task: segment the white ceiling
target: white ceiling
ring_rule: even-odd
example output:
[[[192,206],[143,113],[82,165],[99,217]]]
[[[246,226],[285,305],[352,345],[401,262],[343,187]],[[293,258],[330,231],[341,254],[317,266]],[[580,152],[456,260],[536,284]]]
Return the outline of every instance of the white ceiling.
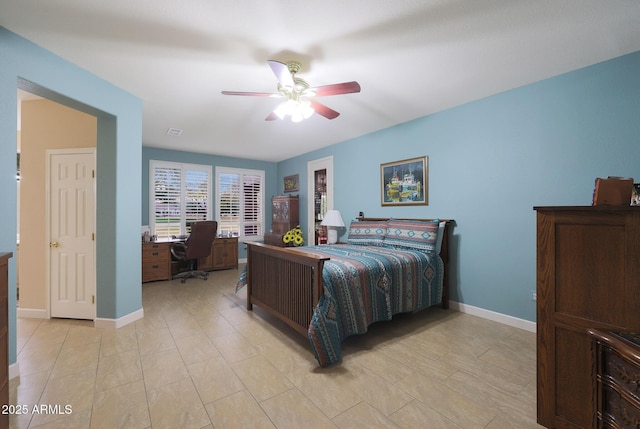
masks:
[[[328,0],[318,1],[282,0],[0,0],[0,25],[20,35],[143,99],[143,145],[261,160],[278,161],[484,97],[605,60],[640,50],[640,0]],[[278,102],[277,98],[222,96],[221,90],[276,92],[276,79],[267,64],[267,60],[299,60],[303,66],[298,75],[314,86],[357,80],[363,92],[319,99],[342,115],[331,121],[318,115],[298,124],[287,121],[263,121]],[[170,127],[184,130],[177,138],[166,134]]]

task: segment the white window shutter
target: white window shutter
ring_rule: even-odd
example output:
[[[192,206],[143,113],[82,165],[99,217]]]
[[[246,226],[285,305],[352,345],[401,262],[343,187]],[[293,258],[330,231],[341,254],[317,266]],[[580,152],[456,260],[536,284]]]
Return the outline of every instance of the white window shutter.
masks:
[[[185,208],[186,226],[187,233],[190,233],[190,226],[191,222],[207,220],[209,211],[209,197],[210,193],[209,180],[209,175],[206,171],[186,168],[184,172],[185,196],[186,204]]]
[[[258,170],[248,170],[219,167],[216,169],[217,185],[217,217],[223,236],[229,233],[249,240],[259,240],[263,238],[264,230],[264,171]]]
[[[181,172],[180,168],[164,166],[158,166],[153,171],[153,186],[155,198],[154,197],[153,211],[149,216],[154,216],[152,229],[158,237],[167,237],[180,234],[180,220],[182,216],[181,189]]]
[[[265,233],[262,230],[262,221],[263,217],[262,212],[263,202],[262,181],[260,175],[246,174],[243,177],[243,199],[244,209],[243,211],[244,235],[254,237],[261,236]]]
[[[149,218],[151,229],[159,238],[170,238],[177,235],[189,234],[191,222],[211,219],[211,167],[204,165],[187,164],[159,161],[150,161],[150,196],[151,200]]]

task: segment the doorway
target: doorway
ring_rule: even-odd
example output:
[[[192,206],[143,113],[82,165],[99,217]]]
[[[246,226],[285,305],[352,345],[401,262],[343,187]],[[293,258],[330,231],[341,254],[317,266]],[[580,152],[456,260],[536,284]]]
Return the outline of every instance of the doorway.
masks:
[[[89,279],[81,282],[86,285],[81,293],[89,293],[80,300],[91,303],[96,295],[96,273],[95,250],[69,253],[59,252],[62,260],[51,259],[53,248],[49,245],[58,240],[50,239],[51,232],[66,225],[51,224],[49,215],[60,211],[49,207],[53,201],[50,180],[50,152],[67,153],[88,152],[94,172],[97,158],[97,117],[43,97],[36,96],[19,89],[19,129],[18,138],[21,174],[18,204],[19,209],[19,250],[16,279],[19,279],[19,301],[17,311],[18,317],[33,318],[67,317],[71,318],[96,319],[95,302],[88,311],[58,311],[52,307],[54,302],[51,281],[54,264],[61,264],[74,270],[62,272],[72,280],[77,276],[91,275]],[[81,196],[91,202],[92,211],[87,213],[91,220],[91,233],[95,232],[96,218],[95,184],[91,186],[91,195]],[[83,269],[76,273],[75,261],[68,262],[68,258],[86,258],[88,254],[92,266],[87,268],[84,260],[80,265]],[[81,165],[69,167],[75,176],[81,173]],[[67,198],[81,198],[73,192],[67,194]],[[94,250],[96,242],[90,243]]]
[[[322,228],[320,224],[326,211],[333,209],[333,156],[323,158],[308,162],[307,174],[308,192],[308,236],[308,241],[310,245],[317,244],[322,241]]]

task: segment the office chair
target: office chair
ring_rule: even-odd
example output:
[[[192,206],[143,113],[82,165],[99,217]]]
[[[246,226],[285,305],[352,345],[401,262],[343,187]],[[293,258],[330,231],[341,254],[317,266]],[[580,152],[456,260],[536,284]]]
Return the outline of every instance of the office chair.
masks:
[[[171,248],[171,252],[174,258],[180,261],[185,261],[189,263],[189,270],[175,275],[173,279],[181,279],[181,283],[185,283],[188,278],[197,277],[207,280],[209,272],[197,270],[197,260],[209,256],[211,252],[211,248],[217,232],[217,221],[200,221],[191,223],[191,233],[185,242],[177,242],[172,244]]]

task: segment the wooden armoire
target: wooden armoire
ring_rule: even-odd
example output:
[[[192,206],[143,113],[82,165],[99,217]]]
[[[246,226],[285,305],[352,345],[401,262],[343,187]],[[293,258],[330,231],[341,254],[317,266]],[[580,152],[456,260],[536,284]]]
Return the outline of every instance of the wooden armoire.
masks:
[[[288,247],[283,241],[285,233],[299,225],[299,196],[282,195],[272,197],[272,227],[270,233],[265,234],[265,243],[283,247]]]
[[[589,428],[593,426],[596,409],[596,394],[593,381],[591,342],[587,329],[598,329],[604,331],[640,331],[640,207],[624,206],[599,206],[571,207],[535,207],[537,216],[537,422],[548,428]]]

